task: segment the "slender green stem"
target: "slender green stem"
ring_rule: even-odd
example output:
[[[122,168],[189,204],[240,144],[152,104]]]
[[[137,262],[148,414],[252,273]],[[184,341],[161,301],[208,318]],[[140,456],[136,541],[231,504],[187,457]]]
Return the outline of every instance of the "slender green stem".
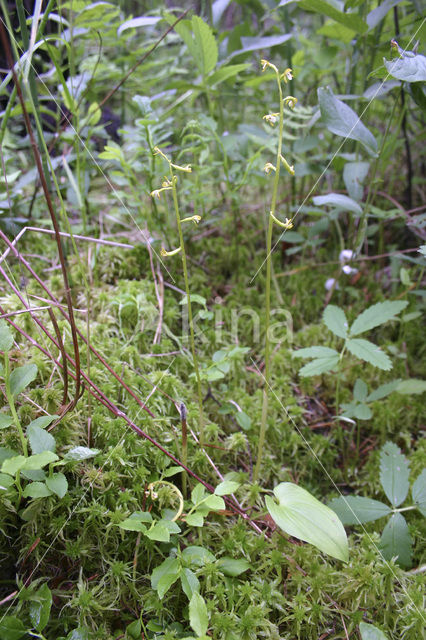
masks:
[[[267,425],[268,403],[268,395],[270,383],[270,339],[269,335],[270,319],[271,268],[273,217],[275,214],[280,171],[283,131],[284,109],[281,81],[278,71],[276,73],[279,95],[279,133],[277,149],[277,155],[273,188],[268,226],[267,238],[266,277],[265,306],[265,361],[262,412],[257,455],[256,463],[253,476],[254,484],[258,481]]]
[[[196,355],[192,308],[190,294],[188,272],[186,254],[180,216],[176,185],[176,178],[171,167],[171,177],[173,201],[175,210],[178,231],[181,250],[186,296],[187,296],[188,314],[191,348],[195,373],[197,382],[197,389],[199,409],[199,438],[201,447],[204,443],[204,424],[203,403],[201,383],[197,355]]]
[[[16,411],[13,394],[12,394],[10,386],[10,367],[9,358],[7,352],[4,355],[4,368],[5,390],[7,399],[13,419],[19,435],[21,442],[23,453],[25,457],[28,457],[28,452],[27,441],[24,434],[19,418]]]

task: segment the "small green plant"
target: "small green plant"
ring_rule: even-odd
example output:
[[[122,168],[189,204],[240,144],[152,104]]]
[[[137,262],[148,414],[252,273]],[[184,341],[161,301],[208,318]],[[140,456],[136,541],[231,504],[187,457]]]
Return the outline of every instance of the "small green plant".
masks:
[[[37,418],[29,423],[25,433],[15,407],[15,399],[36,377],[38,372],[36,364],[27,364],[10,369],[10,352],[13,346],[13,336],[5,322],[0,322],[0,349],[4,354],[4,366],[0,373],[4,376],[6,397],[11,415],[0,413],[0,430],[14,425],[19,435],[23,455],[12,449],[0,446],[0,496],[7,500],[13,500],[17,510],[22,500],[28,498],[33,499],[44,498],[55,495],[61,499],[65,496],[68,490],[68,483],[64,474],[55,469],[73,461],[85,460],[97,454],[99,450],[82,447],[76,447],[67,452],[61,461],[56,452],[56,442],[54,436],[45,429],[60,416],[54,415],[47,415]],[[29,447],[32,453],[29,456]],[[21,514],[25,517],[25,511]],[[48,472],[44,471],[47,466]]]
[[[382,533],[380,543],[380,550],[386,561],[396,557],[398,564],[405,568],[411,566],[412,548],[412,542],[407,523],[402,513],[417,509],[426,517],[426,467],[412,484],[411,491],[413,505],[401,507],[407,496],[410,488],[409,477],[409,463],[397,445],[388,441],[382,448],[380,454],[380,481],[384,492],[391,504],[390,506],[380,501],[360,496],[350,496],[335,498],[329,504],[345,525],[356,525],[373,521],[391,515]]]
[[[391,360],[377,345],[365,339],[356,337],[361,334],[394,319],[409,303],[405,301],[385,301],[370,306],[357,317],[350,327],[343,309],[334,305],[328,305],[324,311],[323,320],[328,329],[336,336],[345,340],[340,352],[330,347],[316,346],[301,349],[293,352],[293,358],[312,358],[311,362],[303,366],[298,373],[303,378],[330,372],[337,371],[337,377],[335,403],[336,415],[340,409],[340,387],[342,375],[342,364],[345,353],[348,352],[360,359],[386,371],[392,368]]]
[[[195,344],[195,335],[189,281],[187,263],[187,258],[182,228],[182,222],[191,222],[198,224],[202,218],[198,215],[194,215],[181,219],[180,214],[177,191],[177,183],[178,179],[174,172],[191,172],[190,165],[182,166],[174,164],[158,147],[154,147],[154,153],[161,156],[167,163],[170,171],[170,178],[165,178],[160,188],[151,192],[152,198],[160,198],[160,193],[171,190],[179,238],[179,245],[175,250],[168,251],[162,247],[161,254],[163,257],[172,256],[181,253],[188,313],[191,349],[193,359],[193,363],[197,384],[197,389],[199,413],[199,425],[200,443],[203,444],[204,440],[204,422],[203,403],[200,372]]]
[[[292,78],[292,71],[288,68],[281,74],[275,65],[263,59],[261,60],[262,70],[271,69],[275,74],[279,95],[279,113],[272,113],[262,116],[264,120],[273,127],[278,120],[279,126],[276,159],[275,165],[270,162],[266,163],[264,169],[266,173],[274,172],[274,179],[268,223],[266,254],[266,281],[265,304],[265,343],[264,362],[265,360],[262,412],[256,463],[253,476],[253,482],[258,481],[267,426],[269,388],[270,384],[271,354],[269,330],[270,326],[271,298],[272,254],[272,237],[274,223],[285,229],[291,229],[293,224],[287,217],[284,223],[276,217],[276,209],[281,165],[285,168],[290,175],[294,176],[294,168],[287,161],[282,154],[282,145],[284,125],[284,106],[294,108],[298,100],[292,96],[283,97],[281,82],[287,84]]]

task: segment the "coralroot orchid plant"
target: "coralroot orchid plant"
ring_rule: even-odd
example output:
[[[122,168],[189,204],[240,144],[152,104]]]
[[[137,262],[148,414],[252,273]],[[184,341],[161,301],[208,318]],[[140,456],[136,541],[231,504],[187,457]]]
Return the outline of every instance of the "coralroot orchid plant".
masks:
[[[277,151],[275,165],[270,162],[266,163],[264,169],[265,173],[275,172],[272,194],[267,236],[266,279],[265,324],[265,358],[264,381],[261,423],[256,463],[253,477],[254,483],[258,480],[267,425],[268,403],[268,391],[270,384],[270,359],[271,361],[269,332],[270,320],[271,269],[272,239],[273,227],[274,223],[286,230],[291,229],[294,224],[287,217],[283,223],[276,216],[276,205],[281,165],[290,175],[294,176],[294,167],[290,165],[282,154],[282,145],[284,122],[284,106],[294,109],[298,99],[292,96],[283,97],[282,82],[286,84],[293,78],[292,71],[289,67],[281,74],[275,65],[262,58],[262,72],[269,68],[273,70],[276,76],[279,95],[279,112],[267,114],[262,118],[273,127],[277,121],[279,125]]]
[[[154,147],[154,154],[159,155],[167,161],[170,171],[170,177],[165,177],[160,188],[152,191],[150,195],[154,198],[160,198],[161,193],[167,191],[171,191],[176,218],[179,240],[179,246],[175,249],[168,251],[163,247],[160,254],[164,257],[171,256],[181,253],[186,295],[188,308],[188,314],[191,349],[197,385],[197,390],[199,410],[199,431],[200,443],[203,444],[204,440],[204,420],[201,381],[197,356],[195,346],[195,340],[191,299],[188,274],[187,261],[184,240],[182,229],[182,223],[191,222],[198,224],[202,217],[198,215],[194,215],[181,219],[180,215],[177,192],[177,186],[178,178],[174,171],[190,173],[192,170],[190,165],[180,166],[172,163],[170,159],[157,147]],[[183,458],[186,459],[186,451],[183,451]]]

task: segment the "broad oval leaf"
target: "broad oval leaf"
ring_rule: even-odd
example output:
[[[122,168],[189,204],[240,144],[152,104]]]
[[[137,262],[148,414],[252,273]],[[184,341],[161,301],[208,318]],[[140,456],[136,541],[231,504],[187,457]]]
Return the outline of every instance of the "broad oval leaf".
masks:
[[[426,380],[412,378],[410,379],[399,381],[396,387],[396,391],[401,394],[423,394],[426,390]]]
[[[163,563],[153,570],[151,577],[151,587],[158,592],[160,599],[161,599],[170,587],[179,577],[181,568],[177,558],[168,557]]]
[[[373,305],[364,310],[356,319],[353,323],[350,329],[350,335],[355,336],[378,326],[395,318],[401,311],[407,307],[408,303],[407,301],[385,301]]]
[[[426,467],[417,478],[412,487],[412,491],[411,491],[414,503],[423,515],[426,516]]]
[[[315,206],[329,205],[344,211],[350,211],[358,214],[362,214],[362,209],[360,205],[355,201],[349,197],[342,194],[330,193],[325,195],[313,197],[313,202]]]
[[[40,632],[45,628],[49,620],[52,603],[52,594],[46,582],[37,591],[34,596],[36,599],[30,601],[29,613],[33,626]]]
[[[379,629],[373,625],[367,623],[361,622],[359,628],[361,636],[361,640],[388,640],[388,637]]]
[[[0,351],[7,352],[12,348],[14,339],[9,327],[5,321],[1,319],[0,324]]]
[[[197,635],[198,637],[203,636],[207,633],[208,625],[208,615],[206,603],[201,595],[197,592],[195,592],[192,597],[189,604],[189,617],[190,625]]]
[[[387,442],[382,448],[380,454],[380,480],[386,495],[393,507],[397,507],[404,501],[407,496],[409,488],[409,463],[397,445],[391,442]]]
[[[335,97],[331,89],[328,87],[318,89],[319,104],[322,118],[327,128],[333,133],[342,137],[357,140],[372,154],[376,156],[378,147],[376,139],[371,132],[367,129],[358,116],[351,108],[339,99]]]
[[[0,621],[0,637],[5,640],[18,640],[27,634],[27,630],[22,621],[18,618],[14,616],[4,616]]]
[[[93,449],[81,446],[77,446],[67,452],[63,459],[67,460],[80,461],[88,459],[97,455],[101,451],[97,449]]]
[[[378,346],[371,342],[364,339],[354,338],[346,341],[346,347],[353,355],[383,370],[389,370],[393,367],[391,361],[389,358]]]
[[[426,81],[426,57],[420,54],[415,55],[410,53],[406,53],[394,60],[388,61],[384,58],[384,64],[389,74],[396,79],[408,82],[422,82]]]
[[[55,473],[47,477],[45,482],[47,487],[60,498],[63,498],[66,494],[68,490],[68,483],[66,478],[64,474],[59,472],[60,473]]]
[[[347,162],[344,167],[343,172],[343,179],[349,195],[354,201],[361,201],[363,196],[363,184],[368,172],[370,166],[370,162]]]
[[[29,425],[27,432],[27,436],[30,444],[31,450],[33,454],[38,454],[44,451],[48,450],[54,452],[56,448],[56,444],[55,439],[49,432],[39,427]]]
[[[287,534],[312,544],[322,551],[334,557],[344,561],[348,561],[348,543],[346,533],[342,524],[333,510],[320,502],[306,490],[292,483],[281,483],[273,490],[279,504],[267,495],[265,499],[268,512],[279,527],[284,530]]]
[[[359,496],[341,496],[332,500],[328,505],[338,516],[341,521],[344,525],[356,525],[376,520],[391,513],[391,508],[387,505],[379,501]]]
[[[36,378],[38,370],[36,364],[28,364],[16,368],[11,372],[10,377],[10,385],[11,393],[15,396],[23,390]]]
[[[353,390],[353,395],[355,400],[359,402],[363,402],[366,400],[368,392],[368,388],[365,382],[362,380],[358,378],[355,382]]]
[[[28,425],[27,429],[34,426],[38,427],[43,429],[44,428],[49,425],[55,420],[60,417],[57,415],[46,415],[35,419]]]
[[[27,485],[23,493],[24,497],[36,498],[47,497],[53,494],[49,489],[44,482],[35,481]]]
[[[379,548],[383,556],[386,560],[390,560],[396,557],[398,564],[402,567],[407,568],[411,566],[412,546],[412,541],[405,518],[398,512],[392,515],[383,531],[380,542]]]
[[[218,560],[217,565],[220,570],[226,575],[233,577],[240,575],[249,569],[250,565],[248,561],[244,559],[235,559],[227,557],[223,557]]]
[[[328,305],[325,309],[323,315],[323,320],[329,330],[333,332],[337,336],[345,339],[347,337],[348,327],[348,322],[344,311],[340,308],[334,305]]]
[[[214,491],[215,495],[220,496],[228,495],[233,493],[239,488],[240,484],[240,483],[233,481],[229,480],[225,480],[218,485],[217,486]]]
[[[13,422],[13,417],[4,414],[0,414],[0,429],[4,429],[10,426]]]
[[[43,452],[30,456],[26,459],[25,464],[23,468],[26,470],[34,470],[41,469],[45,466],[60,459],[54,452],[48,451],[43,451]]]
[[[312,346],[314,347],[303,348],[292,352],[292,358],[298,358],[300,357],[305,358],[324,358],[328,357],[339,356],[338,352],[331,348],[319,346]]]
[[[188,568],[184,568],[180,576],[182,588],[189,601],[195,592],[199,592],[200,588],[200,584],[198,578],[192,570]]]
[[[118,38],[125,30],[134,28],[156,26],[157,22],[161,20],[161,17],[148,17],[143,16],[139,17],[133,18],[124,22],[117,28],[117,33]]]

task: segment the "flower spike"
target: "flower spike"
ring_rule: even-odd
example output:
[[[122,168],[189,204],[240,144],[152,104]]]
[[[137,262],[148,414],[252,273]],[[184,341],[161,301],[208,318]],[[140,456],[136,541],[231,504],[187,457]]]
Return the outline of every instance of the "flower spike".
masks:
[[[162,247],[160,252],[161,256],[165,257],[172,256],[177,254],[181,251],[181,247],[179,247],[176,249],[171,251],[167,251],[164,247]]]
[[[198,224],[201,220],[202,219],[201,216],[197,215],[192,215],[194,216],[187,217],[181,220],[181,222],[187,222],[191,221],[195,224]]]
[[[293,79],[293,73],[291,68],[287,68],[281,75],[280,77],[284,82],[286,84],[291,80]]]
[[[292,109],[294,109],[298,101],[297,98],[296,98],[292,96],[287,96],[284,100],[284,105]]]
[[[287,230],[292,228],[293,224],[291,220],[287,218],[286,217],[284,222],[282,222],[277,218],[273,215],[272,211],[270,211],[270,216],[274,221],[277,224],[281,227]]]

